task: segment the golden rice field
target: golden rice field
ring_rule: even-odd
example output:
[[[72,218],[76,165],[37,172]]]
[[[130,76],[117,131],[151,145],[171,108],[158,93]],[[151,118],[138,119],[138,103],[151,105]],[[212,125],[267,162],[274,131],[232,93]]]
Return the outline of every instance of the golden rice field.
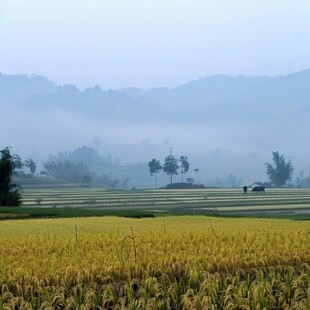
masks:
[[[0,227],[0,253],[1,257],[0,294],[0,309],[310,309],[310,222],[285,220],[212,218],[200,216],[184,216],[141,219],[130,219],[111,217],[63,219],[18,220],[2,221]]]

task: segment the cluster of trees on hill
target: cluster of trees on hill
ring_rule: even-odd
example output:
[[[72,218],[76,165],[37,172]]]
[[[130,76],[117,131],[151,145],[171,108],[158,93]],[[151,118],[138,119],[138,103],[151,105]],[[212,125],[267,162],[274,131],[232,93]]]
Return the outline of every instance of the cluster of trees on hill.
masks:
[[[130,177],[126,175],[125,167],[121,166],[120,161],[116,159],[113,160],[111,156],[106,157],[99,155],[97,151],[91,147],[83,146],[71,152],[61,152],[56,155],[51,155],[48,161],[44,163],[44,169],[41,173],[41,175],[46,175],[71,182],[84,183],[94,186],[101,186],[112,189],[127,189]]]
[[[61,161],[48,161],[44,163],[44,171],[41,171],[41,174],[54,177],[54,178],[64,180],[71,182],[80,183],[84,183],[89,186],[91,184],[95,186],[103,186],[107,188],[114,189],[118,186],[122,188],[127,186],[128,178],[123,180],[114,179],[107,175],[103,174],[101,176],[97,176],[95,172],[90,170],[87,164],[81,161],[76,162],[67,160]]]
[[[77,182],[79,183],[84,181],[87,183],[91,182],[91,178],[95,174],[91,173],[88,167],[85,163],[81,162],[74,162],[67,160],[62,161],[48,161],[44,163],[44,167],[45,171],[43,174],[49,175],[57,179],[66,180],[70,182]]]
[[[129,178],[119,179],[112,178],[112,177],[105,174],[100,175],[102,176],[97,176],[95,172],[91,172],[89,168],[85,163],[81,162],[73,162],[66,160],[57,162],[51,161],[45,162],[44,165],[45,170],[41,172],[43,175],[50,176],[55,177],[53,178],[64,180],[75,183],[84,183],[88,185],[101,186],[112,189],[120,188],[121,189],[127,189]]]
[[[161,165],[160,161],[155,158],[148,162],[148,164],[150,175],[154,176],[155,182],[155,186],[157,189],[157,174],[162,170],[168,175],[170,176],[170,184],[172,184],[173,175],[178,175],[178,170],[181,169],[181,178],[183,183],[183,178],[186,173],[188,172],[190,165],[189,160],[188,162],[188,157],[184,155],[180,156],[178,159],[171,154],[167,155],[164,161],[163,165]],[[192,178],[188,178],[186,179],[188,183],[194,183],[194,179]],[[199,169],[198,168],[194,169],[194,170],[198,175]]]

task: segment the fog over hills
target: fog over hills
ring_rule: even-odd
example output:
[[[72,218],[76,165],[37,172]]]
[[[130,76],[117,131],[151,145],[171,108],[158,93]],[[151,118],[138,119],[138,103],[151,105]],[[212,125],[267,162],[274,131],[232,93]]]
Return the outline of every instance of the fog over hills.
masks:
[[[120,159],[122,163],[145,163],[155,157],[163,161],[172,146],[174,156],[188,155],[192,168],[200,167],[200,182],[207,183],[216,177],[222,178],[232,173],[247,183],[267,180],[264,163],[271,160],[271,151],[278,151],[293,161],[295,177],[302,170],[308,170],[310,143],[309,135],[310,123],[310,69],[284,76],[272,77],[261,76],[257,77],[215,75],[193,81],[175,88],[157,88],[146,90],[135,88],[128,88],[113,90],[105,90],[98,86],[81,90],[72,85],[58,85],[44,77],[21,75],[15,76],[0,74],[0,105],[2,129],[0,136],[1,147],[12,146],[13,150],[27,157],[32,156],[38,161],[44,161],[48,159],[49,154],[56,154],[61,151],[71,151],[83,145],[92,146],[102,155]],[[131,176],[131,185],[152,186],[152,179],[148,174],[146,165],[145,179],[136,180]],[[168,182],[168,178],[162,174],[160,181],[163,185]]]

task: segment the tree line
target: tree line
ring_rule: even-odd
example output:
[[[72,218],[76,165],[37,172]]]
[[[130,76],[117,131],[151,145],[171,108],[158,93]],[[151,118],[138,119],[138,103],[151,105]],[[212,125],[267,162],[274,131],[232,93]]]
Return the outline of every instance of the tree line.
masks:
[[[291,180],[293,173],[294,169],[291,161],[286,161],[283,154],[282,156],[278,151],[272,151],[272,163],[267,162],[265,163],[267,170],[266,172],[270,179],[270,185],[276,187],[282,187],[287,184],[287,181]],[[155,186],[157,189],[157,174],[162,170],[168,175],[170,175],[170,184],[172,184],[172,176],[178,174],[178,169],[181,169],[181,178],[183,183],[183,176],[188,172],[190,165],[188,161],[188,157],[183,155],[177,159],[171,154],[165,157],[163,166],[160,161],[155,158],[148,162],[149,171],[152,176],[154,176],[155,182]],[[186,180],[188,183],[192,183],[195,181],[191,178],[187,178]],[[196,178],[197,178],[199,170],[197,167],[193,170],[196,174]]]
[[[19,172],[24,174],[23,168],[28,167],[30,174],[34,174],[36,170],[36,163],[31,159],[24,161],[17,155],[11,154],[9,146],[0,151],[0,206],[17,206],[21,204],[21,197],[18,191],[17,185],[13,183],[13,176]],[[148,162],[149,172],[155,179],[155,185],[157,189],[157,175],[162,169],[170,178],[170,183],[172,185],[173,175],[178,175],[178,170],[181,169],[181,174],[182,182],[185,175],[189,170],[190,166],[187,156],[182,155],[178,159],[171,154],[165,157],[163,165],[155,158]],[[77,163],[73,164],[69,161],[60,162],[46,162],[44,166],[54,177],[66,177],[71,179],[74,175],[73,181],[79,180],[89,184],[91,181],[91,177],[95,178],[94,172],[91,174],[86,165],[81,163]],[[267,175],[269,176],[272,186],[281,187],[285,185],[289,179],[291,180],[294,169],[291,162],[285,160],[284,156],[279,154],[279,152],[272,152],[272,163],[265,163],[267,170]],[[104,175],[100,178],[100,182],[111,188],[115,187],[119,180],[114,180],[108,176]],[[129,178],[123,180],[123,187],[126,188]],[[194,183],[193,178],[186,178],[187,183]],[[195,168],[196,178],[200,169]]]
[[[150,175],[154,176],[155,184],[156,189],[157,187],[157,175],[162,169],[164,173],[165,173],[170,176],[170,184],[172,184],[173,179],[173,175],[178,175],[178,170],[181,169],[181,178],[182,182],[185,175],[188,171],[190,167],[190,164],[187,156],[183,155],[178,158],[177,158],[171,154],[167,155],[162,166],[161,162],[155,158],[148,162],[148,164]],[[194,180],[192,178],[188,178],[186,179],[188,183],[194,183]],[[196,168],[194,170],[197,176],[199,170],[200,169]]]

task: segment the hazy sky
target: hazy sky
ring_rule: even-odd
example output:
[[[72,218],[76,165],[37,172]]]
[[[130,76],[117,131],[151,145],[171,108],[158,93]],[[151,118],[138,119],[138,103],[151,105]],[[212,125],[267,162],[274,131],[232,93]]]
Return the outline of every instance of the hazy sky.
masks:
[[[310,0],[152,0],[8,0],[0,0],[0,72],[14,74],[23,73],[44,75],[59,83],[72,83],[82,88],[99,84],[103,89],[133,86],[147,88],[159,86],[173,87],[191,80],[217,73],[235,75],[239,74],[252,75],[274,75],[290,73],[310,67]]]

